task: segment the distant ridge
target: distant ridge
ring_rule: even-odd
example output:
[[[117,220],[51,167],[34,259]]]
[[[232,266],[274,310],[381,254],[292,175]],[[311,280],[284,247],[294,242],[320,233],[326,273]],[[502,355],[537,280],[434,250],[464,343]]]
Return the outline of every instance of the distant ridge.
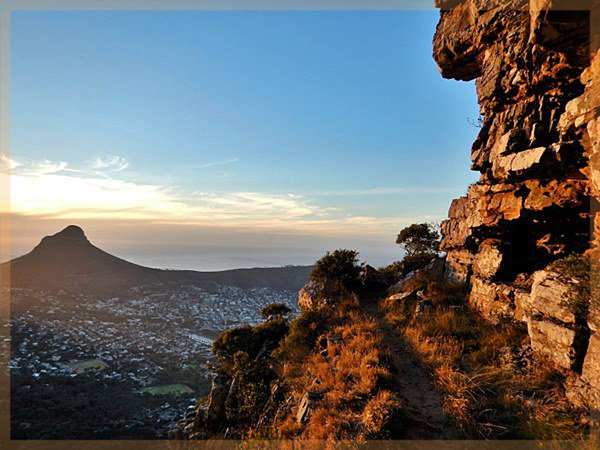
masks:
[[[293,266],[269,268],[239,269],[214,272],[201,272],[190,270],[166,270],[150,268],[135,264],[114,256],[93,245],[87,238],[82,228],[75,225],[70,225],[54,235],[44,237],[34,249],[27,254],[0,265],[1,283],[5,287],[9,268],[12,287],[102,294],[121,291],[134,286],[164,284],[179,284],[187,282],[213,283],[244,288],[259,287],[298,290],[304,285],[311,270],[311,266]]]

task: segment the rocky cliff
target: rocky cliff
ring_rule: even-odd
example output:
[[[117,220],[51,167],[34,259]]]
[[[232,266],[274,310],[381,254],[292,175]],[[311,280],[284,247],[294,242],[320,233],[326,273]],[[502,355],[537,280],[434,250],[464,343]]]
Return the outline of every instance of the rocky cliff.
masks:
[[[461,80],[475,80],[481,116],[481,129],[472,147],[472,169],[481,173],[479,180],[469,187],[467,195],[452,202],[448,219],[442,223],[443,239],[442,248],[447,254],[447,275],[470,286],[469,302],[485,317],[494,322],[509,319],[526,323],[533,350],[559,367],[572,372],[574,393],[585,391],[585,399],[591,406],[600,407],[600,309],[592,288],[591,303],[577,311],[565,302],[569,290],[581,281],[560,275],[553,262],[571,255],[582,255],[595,266],[598,259],[590,233],[590,222],[600,229],[597,200],[600,189],[600,123],[598,119],[600,92],[600,57],[591,24],[598,13],[600,1],[578,2],[579,11],[564,10],[567,2],[541,0],[519,1],[437,0],[441,15],[434,39],[434,56],[443,77]]]

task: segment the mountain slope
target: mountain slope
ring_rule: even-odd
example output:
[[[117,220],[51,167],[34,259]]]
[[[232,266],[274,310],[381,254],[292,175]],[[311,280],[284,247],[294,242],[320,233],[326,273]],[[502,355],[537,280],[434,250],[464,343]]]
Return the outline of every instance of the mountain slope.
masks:
[[[103,293],[114,292],[134,286],[153,284],[173,284],[186,282],[215,283],[245,288],[256,287],[267,287],[296,290],[300,288],[306,281],[310,267],[301,266],[273,268],[240,269],[217,272],[201,272],[189,270],[164,270],[144,267],[114,256],[96,247],[89,241],[80,227],[70,225],[58,233],[43,238],[39,244],[29,253],[0,266],[2,285],[6,285],[10,273],[11,287],[17,287],[50,290],[62,290],[86,293]]]

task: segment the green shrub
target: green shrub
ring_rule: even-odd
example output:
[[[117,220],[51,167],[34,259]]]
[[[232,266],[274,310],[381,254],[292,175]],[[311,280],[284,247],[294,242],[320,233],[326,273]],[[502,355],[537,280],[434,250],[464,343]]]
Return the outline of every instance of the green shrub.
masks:
[[[291,309],[286,305],[282,303],[272,303],[262,308],[259,313],[264,319],[268,319],[270,317],[287,317],[291,313]]]
[[[316,262],[315,266],[310,274],[311,279],[317,281],[324,281],[332,279],[337,280],[343,284],[348,289],[352,289],[357,286],[361,270],[358,260],[359,253],[357,251],[345,249],[338,249],[331,253],[329,252]]]
[[[238,352],[243,352],[254,357],[258,352],[261,349],[256,340],[253,328],[248,324],[243,326],[234,328],[224,331],[217,337],[212,346],[212,353],[216,355],[224,364],[229,365],[233,362],[233,356]]]
[[[261,347],[259,351],[264,348],[266,351],[271,352],[279,346],[281,340],[285,338],[290,329],[286,318],[282,317],[279,317],[265,322],[254,327],[253,328],[254,339]]]
[[[257,412],[261,411],[268,400],[270,392],[270,383],[275,378],[275,374],[270,367],[266,358],[253,359],[246,353],[241,351],[234,354],[231,375],[235,384],[234,394],[228,401],[227,416],[230,421],[234,423],[254,423],[258,416]]]
[[[289,330],[289,326],[286,318],[280,317],[264,322],[254,327],[247,325],[230,329],[223,332],[219,335],[213,344],[212,351],[220,360],[223,364],[223,368],[226,372],[230,370],[234,363],[234,355],[239,352],[243,352],[253,359],[257,357],[262,352],[270,353],[279,346],[280,341],[286,336]]]
[[[277,352],[277,356],[281,359],[289,361],[300,361],[308,356],[313,351],[317,338],[326,331],[329,325],[330,321],[329,315],[322,309],[316,309],[304,311],[295,319],[291,322],[289,332],[285,338],[283,339]]]

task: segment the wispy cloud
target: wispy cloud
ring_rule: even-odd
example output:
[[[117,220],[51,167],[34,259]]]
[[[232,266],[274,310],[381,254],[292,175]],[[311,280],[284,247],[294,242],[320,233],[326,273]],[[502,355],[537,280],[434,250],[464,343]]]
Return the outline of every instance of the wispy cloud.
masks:
[[[78,171],[68,167],[68,163],[63,161],[37,160],[26,159],[21,161],[17,161],[9,158],[4,154],[0,154],[0,171],[5,172],[17,172],[22,175],[32,176],[62,172],[74,172]]]
[[[20,165],[21,164],[11,159],[7,156],[4,154],[0,153],[0,170],[1,172],[5,172],[14,169]]]
[[[108,155],[103,157],[97,157],[92,164],[92,168],[96,170],[103,170],[115,172],[119,172],[124,170],[129,167],[129,162],[125,158],[115,155]]]
[[[381,235],[396,232],[398,227],[420,220],[437,220],[437,217],[371,217],[346,214],[340,209],[322,206],[305,195],[257,192],[198,192],[186,193],[175,188],[151,183],[138,183],[127,180],[125,170],[127,162],[122,158],[99,158],[91,169],[74,169],[64,162],[22,160],[17,162],[4,157],[0,157],[4,172],[10,171],[11,193],[11,212],[23,215],[62,219],[77,219],[144,220],[156,223],[181,224],[218,227],[264,229],[271,233],[341,234]]]
[[[231,164],[239,162],[239,158],[230,158],[222,160],[203,163],[201,164],[193,165],[192,168],[206,168]]]

